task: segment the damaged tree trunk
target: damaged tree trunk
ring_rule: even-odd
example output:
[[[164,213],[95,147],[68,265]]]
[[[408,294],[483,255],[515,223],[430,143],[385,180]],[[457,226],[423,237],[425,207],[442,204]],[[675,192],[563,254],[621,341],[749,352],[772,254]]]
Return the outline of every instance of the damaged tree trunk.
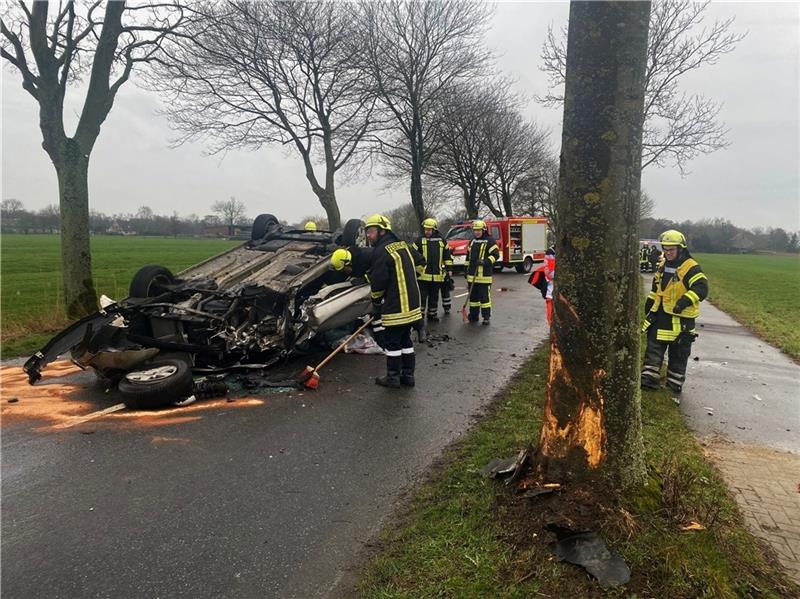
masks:
[[[605,475],[616,485],[627,486],[641,482],[645,475],[638,376],[640,338],[638,313],[640,284],[637,259],[644,81],[650,2],[572,2],[570,9],[559,193],[557,209],[560,227],[556,243],[557,267],[549,378],[547,385],[545,412],[539,442],[538,467],[552,478]]]

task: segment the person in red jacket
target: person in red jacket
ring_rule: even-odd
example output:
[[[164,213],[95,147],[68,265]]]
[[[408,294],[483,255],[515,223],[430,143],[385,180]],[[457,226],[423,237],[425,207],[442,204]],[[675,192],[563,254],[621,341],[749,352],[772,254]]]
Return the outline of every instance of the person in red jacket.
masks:
[[[544,275],[547,282],[547,287],[545,295],[546,307],[546,315],[548,324],[552,324],[552,315],[553,309],[552,305],[553,301],[553,289],[556,264],[555,255],[555,248],[552,246],[546,250],[544,261]]]

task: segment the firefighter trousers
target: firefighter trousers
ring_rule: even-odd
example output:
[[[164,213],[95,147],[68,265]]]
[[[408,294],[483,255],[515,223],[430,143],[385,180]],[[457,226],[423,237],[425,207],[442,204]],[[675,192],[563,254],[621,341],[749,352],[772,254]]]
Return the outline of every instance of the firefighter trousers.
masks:
[[[477,322],[480,313],[484,320],[489,320],[491,316],[491,283],[479,283],[475,282],[472,285],[468,303],[469,307],[469,322]]]
[[[657,330],[655,326],[650,326],[647,337],[647,345],[644,362],[641,374],[641,385],[648,388],[659,388],[661,367],[665,353],[668,353],[667,386],[676,393],[680,393],[684,384],[688,362],[691,352],[691,346],[694,339],[693,333],[681,333],[676,340],[672,342],[659,341],[656,337]]]
[[[423,306],[423,310],[427,304],[427,316],[436,318],[438,311],[439,294],[441,289],[442,299],[442,303],[445,311],[449,311],[449,304],[445,302],[445,294],[447,291],[449,303],[449,290],[446,291],[445,283],[441,282],[419,280],[420,296]]]
[[[404,376],[413,376],[415,369],[415,355],[411,333],[413,325],[387,326],[383,334],[382,345],[387,357],[387,376],[391,377]]]

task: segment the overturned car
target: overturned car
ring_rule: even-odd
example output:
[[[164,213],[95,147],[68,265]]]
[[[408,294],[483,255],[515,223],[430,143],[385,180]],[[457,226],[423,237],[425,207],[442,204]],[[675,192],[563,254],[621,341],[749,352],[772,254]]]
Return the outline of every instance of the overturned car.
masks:
[[[250,240],[174,275],[162,265],[143,266],[130,282],[129,297],[118,302],[101,301],[102,309],[61,331],[23,365],[31,385],[41,378],[42,369],[60,356],[69,354],[73,362],[83,368],[91,367],[102,377],[117,383],[126,404],[136,407],[155,407],[173,402],[192,393],[193,375],[223,373],[238,369],[260,369],[276,363],[322,332],[348,324],[370,310],[369,286],[362,280],[352,279],[329,268],[329,256],[336,247],[363,245],[363,227],[360,220],[348,221],[341,232],[286,230],[273,215],[263,214],[255,219]]]

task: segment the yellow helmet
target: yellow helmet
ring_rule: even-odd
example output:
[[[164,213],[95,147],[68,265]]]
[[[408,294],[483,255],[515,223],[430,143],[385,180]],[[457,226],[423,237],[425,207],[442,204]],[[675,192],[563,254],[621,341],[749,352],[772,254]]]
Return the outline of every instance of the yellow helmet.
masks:
[[[662,233],[659,238],[661,245],[665,247],[670,246],[680,246],[682,249],[687,247],[685,236],[677,230],[669,230]]]
[[[487,227],[486,223],[482,220],[474,220],[472,224],[472,229],[475,230],[485,230],[488,228]]]
[[[340,271],[352,263],[352,255],[350,251],[346,249],[340,248],[335,250],[331,256],[330,261],[331,265],[335,270]]]
[[[311,221],[310,221],[306,223],[305,222],[304,229],[305,231],[316,232],[317,230],[317,226],[315,222]]]
[[[374,214],[367,219],[365,223],[365,229],[371,227],[377,227],[384,230],[389,231],[391,230],[391,224],[388,218],[380,214]]]
[[[438,224],[436,220],[433,218],[426,218],[422,223],[422,228],[436,229],[438,228]]]

